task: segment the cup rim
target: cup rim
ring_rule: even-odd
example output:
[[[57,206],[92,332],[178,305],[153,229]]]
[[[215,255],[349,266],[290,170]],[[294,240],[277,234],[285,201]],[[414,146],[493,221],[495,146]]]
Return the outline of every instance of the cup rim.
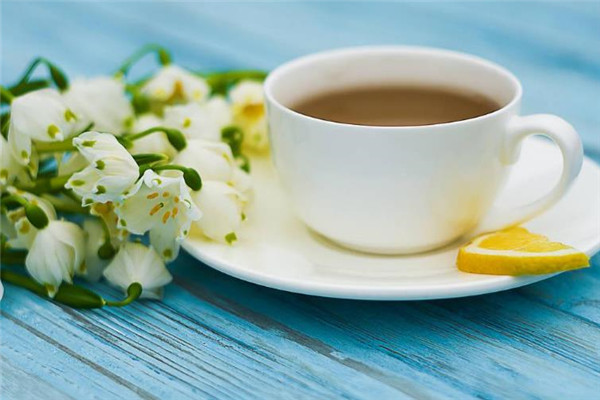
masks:
[[[270,72],[264,82],[264,92],[266,100],[281,111],[289,115],[302,118],[334,127],[342,127],[350,129],[365,128],[375,131],[407,131],[422,130],[440,127],[453,127],[477,121],[481,121],[492,118],[504,112],[518,103],[522,96],[522,85],[516,76],[505,67],[481,57],[467,53],[440,48],[421,46],[387,45],[385,46],[361,46],[340,48],[322,51],[295,58],[280,65]],[[511,82],[515,89],[513,97],[502,107],[490,113],[462,120],[425,125],[403,126],[385,126],[354,124],[331,121],[318,118],[299,113],[284,105],[275,98],[272,87],[275,80],[289,69],[299,64],[307,64],[321,59],[342,56],[348,54],[365,53],[368,52],[380,52],[384,53],[405,52],[441,55],[460,58],[494,70]]]

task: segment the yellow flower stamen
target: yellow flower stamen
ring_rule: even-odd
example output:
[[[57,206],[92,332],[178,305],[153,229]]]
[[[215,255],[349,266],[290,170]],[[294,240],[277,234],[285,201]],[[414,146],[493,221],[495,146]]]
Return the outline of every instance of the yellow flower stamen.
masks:
[[[162,223],[165,224],[170,216],[172,212],[168,211],[166,212],[165,213],[162,218]]]
[[[262,103],[252,103],[244,106],[242,110],[242,113],[244,117],[249,119],[252,120],[256,120],[260,118],[264,115],[264,107]]]
[[[157,204],[150,210],[149,215],[152,216],[157,213],[160,209],[164,207],[164,202],[163,204],[162,202]]]
[[[19,231],[21,234],[25,234],[29,232],[30,228],[30,226],[28,222],[26,221],[24,221],[19,230]]]
[[[159,196],[159,193],[157,192],[153,192],[155,193],[152,193],[146,196],[147,199],[153,199]]]

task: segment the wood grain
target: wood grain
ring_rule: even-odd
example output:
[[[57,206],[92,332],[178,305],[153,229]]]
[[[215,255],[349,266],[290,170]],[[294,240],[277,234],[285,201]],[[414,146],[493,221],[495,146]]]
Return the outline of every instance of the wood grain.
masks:
[[[598,399],[600,379],[600,255],[592,259],[592,268],[565,274],[531,286],[507,292],[464,299],[407,303],[334,300],[287,293],[249,284],[221,274],[182,254],[173,267],[175,282],[167,288],[164,302],[141,302],[124,309],[78,311],[60,307],[15,287],[8,287],[0,307],[0,398],[5,399],[319,399],[483,398],[488,399]],[[145,42],[158,42],[171,48],[177,61],[193,69],[271,68],[292,57],[332,47],[385,43],[439,46],[474,53],[507,66],[521,78],[525,89],[524,112],[555,112],[572,122],[581,134],[588,155],[600,162],[600,2],[507,3],[493,2],[417,2],[402,4],[330,3],[52,3],[2,2],[0,11],[2,40],[0,82],[13,82],[30,59],[40,54],[58,62],[70,75],[110,73],[116,69],[119,61]],[[95,287],[108,297],[119,294],[101,283]],[[152,69],[150,59],[134,70],[139,75]]]

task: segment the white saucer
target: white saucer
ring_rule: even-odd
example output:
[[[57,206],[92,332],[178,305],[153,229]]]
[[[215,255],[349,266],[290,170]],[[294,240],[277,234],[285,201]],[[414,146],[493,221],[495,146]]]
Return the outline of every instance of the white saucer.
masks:
[[[360,253],[342,248],[311,232],[294,216],[291,209],[287,206],[270,161],[266,159],[252,159],[252,172],[255,190],[255,199],[247,214],[248,219],[238,235],[239,241],[232,246],[210,242],[197,235],[190,236],[183,244],[184,249],[207,265],[232,276],[264,286],[299,293],[338,298],[384,300],[415,300],[449,298],[489,293],[521,286],[545,279],[553,275],[517,277],[469,274],[458,271],[455,265],[456,250],[465,240],[436,251],[410,256],[379,256]],[[581,173],[571,190],[561,202],[545,213],[525,225],[529,229],[576,247],[591,256],[600,249],[600,168],[589,159],[585,159]],[[506,187],[499,200],[505,204],[523,204],[538,197],[553,186],[560,174],[561,160],[559,151],[545,139],[531,138],[524,143],[521,159],[515,166]]]

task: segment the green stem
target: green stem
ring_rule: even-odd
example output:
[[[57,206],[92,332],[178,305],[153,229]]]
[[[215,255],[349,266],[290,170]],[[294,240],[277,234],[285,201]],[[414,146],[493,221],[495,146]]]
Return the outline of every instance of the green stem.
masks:
[[[107,302],[100,296],[94,292],[83,287],[67,283],[62,283],[58,289],[53,299],[56,302],[72,307],[90,309],[103,307]],[[48,298],[48,291],[46,287],[40,284],[31,278],[5,269],[1,269],[0,274],[2,281],[24,288],[44,298]]]
[[[75,193],[72,189],[62,189],[60,192],[72,200],[77,204],[82,204],[82,198]]]
[[[2,264],[9,265],[24,265],[25,260],[27,253],[23,251],[11,251],[7,252],[3,251],[1,255],[1,260]]]
[[[51,78],[59,89],[64,90],[67,88],[69,83],[64,72],[55,65],[48,60],[42,57],[38,57],[32,62],[26,71],[23,76],[15,86],[23,86],[28,82],[30,77],[38,65],[46,65],[50,73]]]
[[[178,130],[170,128],[160,126],[156,126],[141,132],[127,135],[123,139],[130,141],[134,141],[144,137],[152,133],[161,132],[165,134],[169,142],[175,149],[179,151],[183,150],[186,146],[187,142],[184,135]]]
[[[3,86],[0,86],[0,102],[5,103],[12,103],[15,97],[11,92],[11,91]]]
[[[71,175],[64,175],[53,177],[40,179],[36,180],[33,185],[17,185],[17,188],[26,191],[36,194],[41,194],[51,192],[56,192],[61,190],[69,179],[70,179]]]
[[[70,151],[74,151],[77,149],[73,144],[73,139],[78,136],[86,132],[90,131],[93,127],[95,123],[92,122],[79,132],[73,136],[60,142],[36,142],[35,146],[38,153],[52,153]]]
[[[26,276],[4,269],[0,270],[0,276],[2,281],[8,283],[21,287],[22,287],[39,295],[45,297],[47,296],[47,291],[45,287],[39,284],[32,279]]]
[[[156,44],[148,44],[137,51],[125,60],[117,72],[117,75],[121,75],[126,76],[132,66],[145,56],[152,53],[156,53],[158,61],[162,65],[168,65],[171,61],[171,57],[168,51],[163,47]]]
[[[10,121],[10,111],[9,113],[8,111],[1,114],[0,117],[1,128],[0,128],[2,136],[6,139],[8,138],[8,133]]]
[[[202,187],[202,180],[199,174],[195,169],[179,165],[173,164],[168,164],[164,165],[159,165],[150,167],[155,171],[168,170],[177,170],[182,172],[185,183],[194,191],[199,191]]]
[[[72,142],[72,138],[67,139],[61,142],[36,142],[36,149],[38,153],[49,153],[69,151],[73,151],[76,149]]]
[[[230,86],[242,80],[252,80],[263,81],[266,77],[268,73],[260,70],[234,70],[230,71],[215,72],[203,74],[198,74],[205,78],[212,89],[213,93],[220,94],[225,94]]]
[[[163,133],[168,130],[170,130],[170,128],[163,127],[157,126],[158,127],[153,127],[141,132],[128,135],[127,134],[127,139],[134,141],[149,135],[156,132],[163,132]]]
[[[79,214],[89,214],[89,210],[83,207],[78,203],[75,202],[70,199],[60,198],[53,196],[49,194],[42,194],[41,197],[49,201],[57,211],[68,213]]]
[[[27,199],[21,196],[14,194],[3,197],[2,196],[2,201],[4,204],[11,203],[16,203],[22,206],[26,206],[28,203]]]
[[[170,159],[166,154],[160,153],[140,153],[138,154],[132,155],[134,159],[138,165],[150,164],[154,164],[159,163],[166,162]]]
[[[99,218],[102,226],[104,238],[104,243],[98,248],[97,253],[99,258],[104,260],[108,260],[113,258],[116,253],[116,250],[111,241],[111,234],[110,229],[104,218]]]
[[[172,164],[169,164],[165,165],[160,165],[152,167],[153,171],[172,170],[177,170],[185,173],[189,168],[181,165]]]
[[[9,203],[15,203],[23,207],[25,212],[25,215],[31,224],[38,229],[42,229],[48,225],[49,221],[48,217],[43,209],[38,205],[34,202],[30,202],[27,198],[16,194],[13,194],[8,196],[3,197],[2,200],[4,204]]]
[[[134,282],[128,287],[127,292],[127,297],[120,301],[105,301],[106,306],[118,307],[122,307],[127,305],[139,298],[142,292],[142,287],[140,283]]]
[[[46,88],[50,85],[50,81],[43,79],[30,80],[30,81],[19,84],[14,85],[8,88],[14,96],[18,96],[37,90],[41,89]]]

